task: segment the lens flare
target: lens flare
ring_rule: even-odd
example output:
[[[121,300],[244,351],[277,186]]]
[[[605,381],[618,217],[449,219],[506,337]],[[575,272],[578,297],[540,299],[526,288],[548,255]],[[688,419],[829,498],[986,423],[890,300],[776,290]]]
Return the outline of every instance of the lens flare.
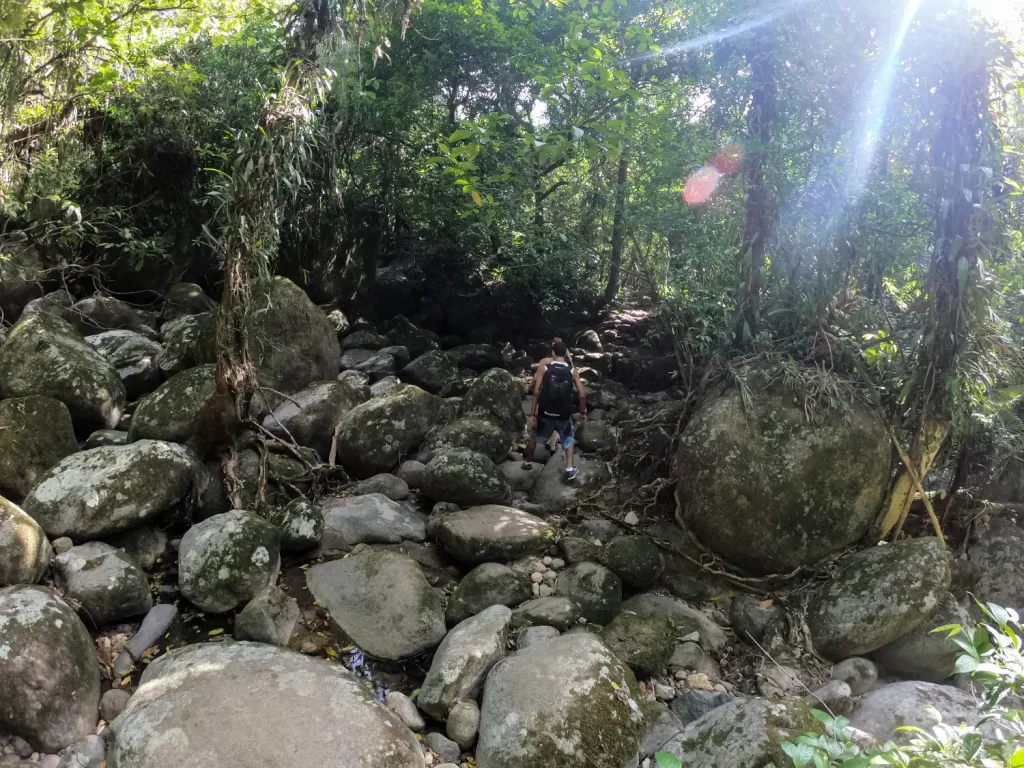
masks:
[[[682,193],[682,201],[689,206],[699,206],[708,202],[718,187],[721,176],[720,172],[713,166],[707,165],[696,170],[688,178]]]
[[[734,143],[725,146],[710,157],[708,164],[717,170],[721,176],[728,177],[735,175],[741,170],[743,159],[743,147],[739,144]]]

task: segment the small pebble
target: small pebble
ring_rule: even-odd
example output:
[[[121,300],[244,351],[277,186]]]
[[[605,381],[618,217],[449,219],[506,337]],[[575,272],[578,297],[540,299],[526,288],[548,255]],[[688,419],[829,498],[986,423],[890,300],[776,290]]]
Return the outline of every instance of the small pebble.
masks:
[[[542,560],[543,564],[550,567],[552,565],[553,559],[551,556],[545,556]]]
[[[545,584],[540,584],[538,591],[538,595],[541,597],[547,597],[551,596],[555,594],[555,589],[553,585]]]
[[[542,573],[534,571],[531,575],[531,581],[536,584],[540,584],[544,580],[544,576]]]
[[[74,545],[72,541],[69,537],[60,537],[52,541],[52,548],[56,554],[62,554],[70,550]]]
[[[181,543],[181,538],[173,538],[168,542],[170,547],[173,551],[178,551]]]
[[[699,631],[694,631],[681,638],[679,642],[688,642],[699,643],[700,639]]]
[[[560,558],[552,558],[551,568],[556,571],[563,569],[565,567],[565,563],[564,559]]]
[[[549,570],[543,573],[543,580],[553,581],[556,579],[558,574],[554,570]]]
[[[587,622],[586,618],[581,616],[578,620],[577,624],[581,625],[585,625]]]
[[[549,555],[554,556],[559,554],[559,549],[557,545],[551,545],[548,550],[549,554]]]
[[[604,545],[603,544],[600,539],[595,538],[592,543],[596,546],[598,547],[602,547]]]
[[[533,572],[542,573],[547,569],[542,562],[538,561],[533,561],[530,565],[530,571]]]
[[[686,683],[691,689],[706,690],[713,690],[713,686],[707,675],[702,673],[695,673],[687,676]]]
[[[444,735],[438,732],[427,733],[424,739],[426,746],[443,759],[448,762],[457,762],[461,756],[461,750],[458,744],[448,738]]]
[[[714,685],[714,690],[723,693],[727,693],[728,690],[723,683],[718,683]]]
[[[535,582],[531,584],[531,589],[534,596],[539,596],[540,592],[540,584]]]
[[[689,673],[688,671],[684,670],[679,670],[675,672],[675,678],[681,681],[685,680]]]
[[[60,756],[50,754],[43,757],[39,764],[40,768],[57,768],[60,764]]]
[[[393,691],[385,695],[384,704],[390,710],[408,727],[415,732],[421,732],[426,726],[424,719],[411,699],[401,692]]]
[[[4,755],[10,755],[15,753],[14,747],[10,745],[5,745],[2,750]]]
[[[672,687],[658,683],[654,683],[654,692],[657,700],[665,702],[673,700],[676,696],[676,690]]]
[[[624,523],[631,526],[635,526],[639,524],[639,518],[635,512],[630,511],[624,518]]]

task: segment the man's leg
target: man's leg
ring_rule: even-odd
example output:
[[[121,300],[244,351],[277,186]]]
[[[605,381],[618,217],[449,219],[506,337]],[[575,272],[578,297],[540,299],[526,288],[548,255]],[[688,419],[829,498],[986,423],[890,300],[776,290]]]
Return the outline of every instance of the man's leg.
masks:
[[[536,449],[537,441],[533,432],[531,431],[528,439],[526,451],[524,457],[524,461],[522,465],[522,469],[532,469],[532,465],[531,463]]]
[[[565,451],[566,463],[565,475],[566,479],[571,480],[575,478],[578,473],[578,469],[574,467],[573,463],[575,439],[571,420],[560,426],[559,432],[562,437],[562,444]]]

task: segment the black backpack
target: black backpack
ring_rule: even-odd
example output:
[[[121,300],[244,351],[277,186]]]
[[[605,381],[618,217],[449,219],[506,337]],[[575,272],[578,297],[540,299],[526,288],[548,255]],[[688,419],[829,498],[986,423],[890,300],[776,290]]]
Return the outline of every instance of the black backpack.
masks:
[[[571,364],[559,361],[554,361],[548,364],[541,386],[539,409],[542,415],[549,418],[562,419],[569,418],[575,409],[575,388]]]

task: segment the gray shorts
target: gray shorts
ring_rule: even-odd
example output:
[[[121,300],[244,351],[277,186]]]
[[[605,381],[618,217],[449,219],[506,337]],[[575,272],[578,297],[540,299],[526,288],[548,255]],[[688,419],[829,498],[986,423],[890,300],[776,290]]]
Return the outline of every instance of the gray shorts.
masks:
[[[575,442],[572,419],[554,419],[542,416],[538,416],[537,428],[533,432],[533,436],[537,441],[542,443],[547,442],[553,433],[557,432],[561,440],[562,447],[566,450],[572,446]]]

